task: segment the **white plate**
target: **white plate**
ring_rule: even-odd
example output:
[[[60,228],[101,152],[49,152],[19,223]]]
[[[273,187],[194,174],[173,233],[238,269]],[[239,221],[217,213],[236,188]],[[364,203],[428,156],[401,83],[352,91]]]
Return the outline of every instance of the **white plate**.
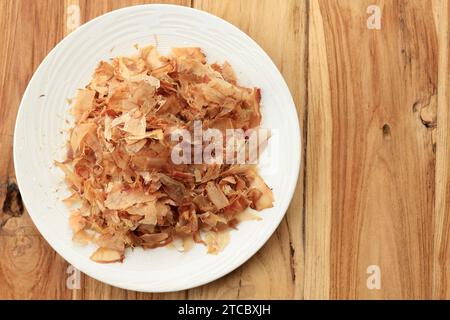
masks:
[[[58,253],[79,270],[96,279],[121,288],[149,292],[163,292],[187,289],[207,283],[227,274],[242,264],[260,249],[273,233],[284,216],[294,192],[299,170],[301,144],[299,126],[295,106],[286,84],[276,67],[264,51],[249,37],[237,28],[222,19],[204,12],[184,7],[168,5],[144,5],[126,8],[108,13],[83,25],[59,43],[48,55],[34,74],[24,94],[17,117],[14,140],[14,160],[18,184],[25,204],[32,219],[43,236]],[[170,47],[199,46],[204,50],[210,62],[228,60],[235,69],[240,82],[247,86],[259,86],[262,90],[263,127],[272,129],[275,134],[263,158],[271,165],[261,167],[262,176],[273,190],[276,202],[274,207],[262,212],[263,220],[246,222],[240,225],[239,230],[231,232],[231,243],[218,255],[207,255],[204,247],[199,245],[185,254],[167,248],[127,251],[124,263],[104,264],[93,263],[89,257],[95,248],[78,246],[71,241],[72,233],[68,224],[68,210],[61,201],[69,193],[63,182],[63,173],[53,165],[54,160],[63,160],[65,152],[66,131],[71,125],[66,99],[74,96],[77,89],[87,84],[98,62],[122,54],[130,54],[135,51],[134,44],[147,45],[156,43],[161,52],[165,53]]]

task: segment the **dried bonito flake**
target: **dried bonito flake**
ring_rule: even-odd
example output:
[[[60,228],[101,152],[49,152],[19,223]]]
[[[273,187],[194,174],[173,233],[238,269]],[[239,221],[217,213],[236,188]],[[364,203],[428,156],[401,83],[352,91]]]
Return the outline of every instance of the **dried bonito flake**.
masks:
[[[123,260],[124,256],[123,252],[111,249],[100,247],[91,255],[91,259],[96,262],[103,263],[121,262]]]
[[[73,194],[63,201],[70,207],[78,206],[71,212],[70,223],[74,233],[73,241],[83,245],[91,242],[99,247],[90,258],[99,263],[122,262],[126,248],[141,247],[145,249],[165,246],[171,243],[180,251],[188,251],[195,242],[207,245],[207,253],[218,254],[229,241],[229,230],[236,227],[241,221],[260,219],[248,210],[260,211],[273,206],[274,199],[271,190],[259,175],[255,165],[215,163],[176,164],[171,157],[174,144],[170,134],[179,129],[193,131],[197,120],[202,122],[202,129],[214,128],[224,132],[229,129],[257,129],[261,124],[260,104],[261,96],[259,88],[247,88],[239,85],[235,72],[229,63],[209,65],[201,48],[174,48],[168,56],[161,56],[154,46],[148,46],[140,50],[139,54],[131,57],[118,57],[109,62],[100,62],[89,84],[83,89],[78,91],[70,109],[75,121],[67,143],[67,160],[55,163],[65,174],[67,183]],[[191,147],[195,148],[195,141],[187,140]]]

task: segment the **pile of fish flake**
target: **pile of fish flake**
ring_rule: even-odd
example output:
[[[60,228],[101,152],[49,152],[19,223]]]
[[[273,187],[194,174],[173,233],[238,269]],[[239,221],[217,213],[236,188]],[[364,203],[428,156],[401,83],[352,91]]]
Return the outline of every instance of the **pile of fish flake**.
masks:
[[[174,48],[168,56],[161,56],[153,46],[141,48],[135,56],[113,58],[110,62],[100,62],[89,84],[77,93],[70,110],[76,122],[69,132],[67,160],[55,163],[65,174],[67,184],[73,194],[63,201],[72,208],[70,222],[75,242],[82,244],[94,243],[99,248],[90,256],[93,261],[104,263],[123,261],[125,249],[131,247],[153,248],[173,244],[179,251],[187,251],[195,242],[206,244],[209,253],[216,253],[222,250],[229,240],[228,229],[235,228],[240,221],[256,218],[245,209],[251,208],[259,211],[273,206],[273,193],[258,174],[255,165],[213,163],[209,164],[174,164],[171,159],[172,142],[169,135],[175,127],[192,131],[194,120],[201,120],[203,128],[234,129],[247,129],[259,127],[261,121],[259,89],[239,87],[233,68],[226,62],[222,65],[207,63],[206,57],[199,48]]]

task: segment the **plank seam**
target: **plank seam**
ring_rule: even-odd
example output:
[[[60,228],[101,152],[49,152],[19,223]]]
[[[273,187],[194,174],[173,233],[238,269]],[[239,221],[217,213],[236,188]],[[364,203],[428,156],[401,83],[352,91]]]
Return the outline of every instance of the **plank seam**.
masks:
[[[306,254],[305,250],[306,246],[306,201],[307,176],[306,172],[307,164],[307,156],[308,134],[308,110],[309,88],[308,81],[309,83],[309,39],[310,17],[310,0],[307,0],[306,5],[306,15],[305,38],[304,67],[304,71],[303,80],[306,85],[305,95],[304,100],[304,115],[302,132],[303,146],[303,156],[304,160],[303,169],[303,189],[302,220],[302,232],[303,254],[304,256]]]

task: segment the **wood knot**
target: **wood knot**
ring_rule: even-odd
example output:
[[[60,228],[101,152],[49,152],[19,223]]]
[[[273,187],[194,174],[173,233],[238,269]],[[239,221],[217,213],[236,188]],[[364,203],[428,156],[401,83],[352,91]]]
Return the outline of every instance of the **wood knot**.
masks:
[[[412,109],[414,113],[417,112],[419,113],[419,118],[421,122],[426,128],[431,129],[437,127],[437,100],[436,89],[433,89],[430,95],[417,100],[413,104]]]
[[[24,207],[21,195],[18,187],[16,183],[10,182],[12,183],[8,183],[6,192],[6,196],[2,207],[3,214],[9,215],[13,217],[18,217],[22,215],[24,211]]]
[[[391,129],[389,125],[390,124],[385,123],[382,128],[383,137],[386,138],[391,136]]]

